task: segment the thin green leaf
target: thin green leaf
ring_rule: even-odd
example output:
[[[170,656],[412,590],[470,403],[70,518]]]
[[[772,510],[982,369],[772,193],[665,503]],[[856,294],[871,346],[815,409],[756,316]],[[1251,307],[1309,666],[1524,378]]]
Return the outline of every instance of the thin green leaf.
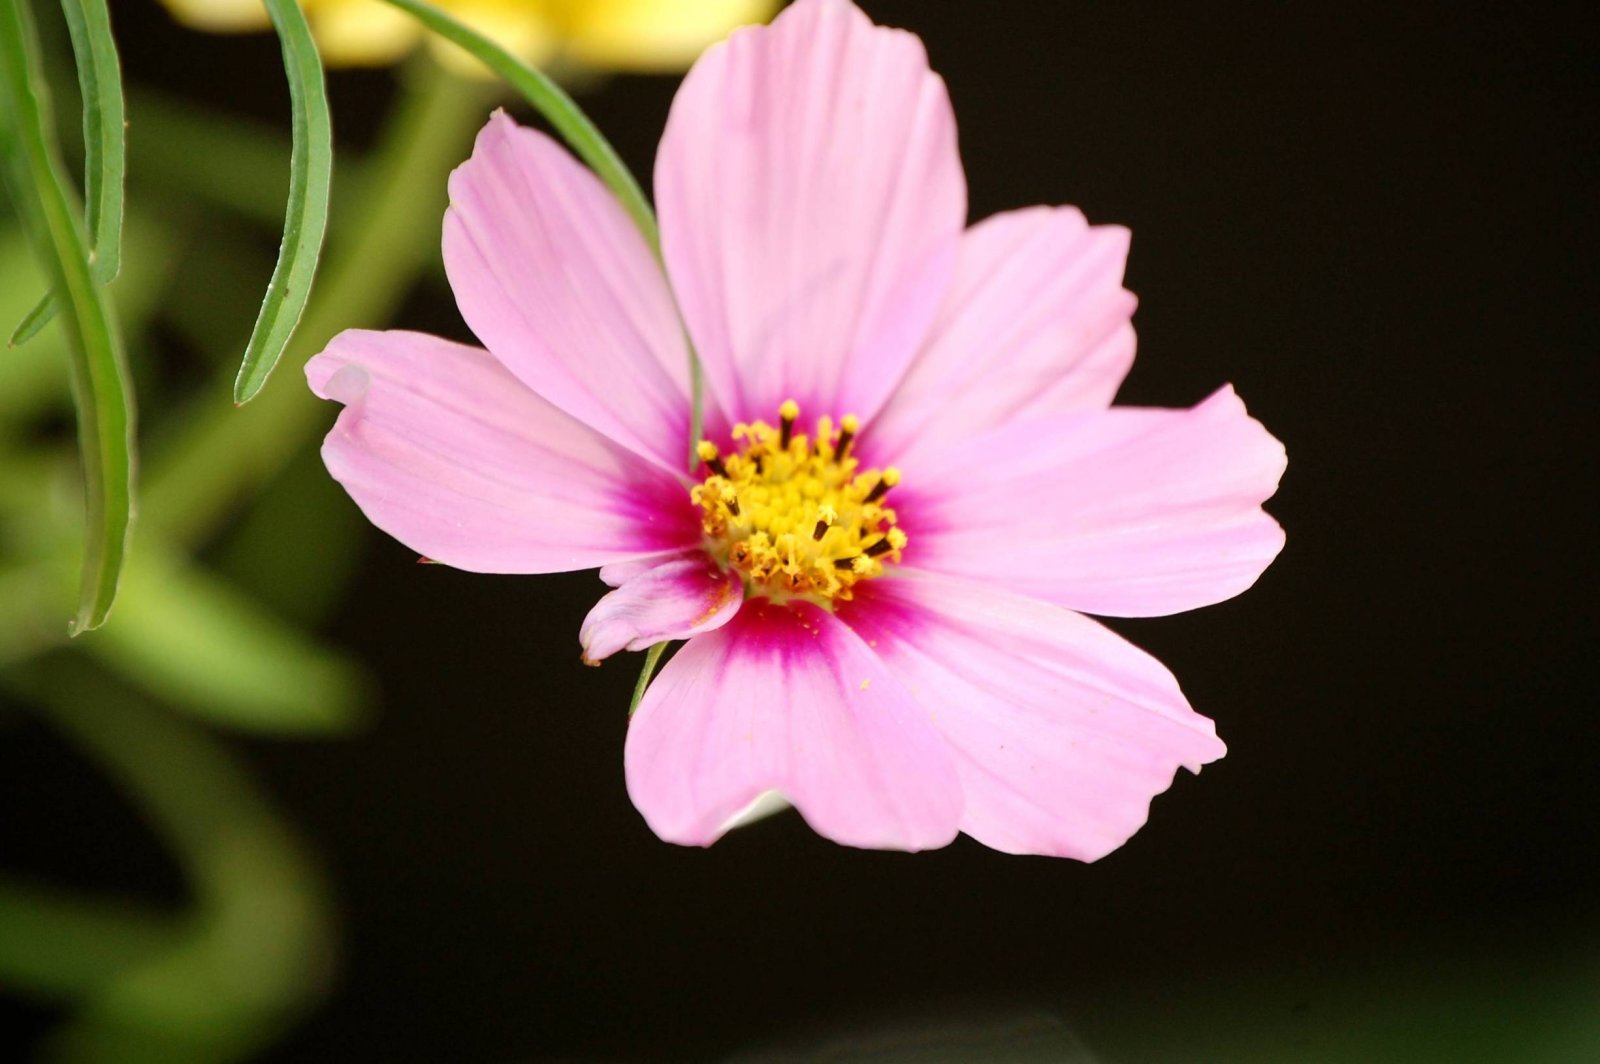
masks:
[[[652,646],[647,650],[642,669],[635,686],[628,711],[630,719],[636,711],[649,685],[660,659],[670,643],[663,641]]]
[[[115,279],[120,269],[125,176],[125,111],[120,64],[112,32],[106,0],[62,0],[62,8],[69,30],[77,66],[83,110],[85,166],[84,188],[91,247],[91,275],[102,286]],[[57,313],[54,292],[45,294],[18,326],[9,343],[18,346],[35,336]]]
[[[73,356],[70,365],[85,483],[86,547],[78,610],[70,629],[74,634],[103,624],[115,598],[129,531],[133,474],[132,397],[118,335],[104,289],[92,278],[84,226],[64,175],[48,118],[48,100],[30,13],[23,3],[0,3],[0,170],[34,247],[66,309],[65,321]]]
[[[125,175],[125,108],[120,67],[106,0],[63,0],[62,5],[77,61],[83,107],[87,225],[93,244],[92,274],[99,283],[108,284],[120,271]]]
[[[234,401],[242,405],[257,394],[280,359],[305,310],[327,227],[333,158],[332,129],[322,64],[303,12],[294,0],[266,0],[267,9],[280,38],[291,97],[292,125],[291,176],[283,239],[278,260],[234,385]]]
[[[9,347],[17,347],[31,339],[53,319],[56,313],[54,293],[46,293],[34,305],[21,320],[8,341]]]
[[[655,215],[638,182],[607,139],[565,91],[543,72],[525,63],[488,38],[467,27],[424,0],[387,0],[391,5],[408,12],[429,29],[467,51],[524,96],[613,192],[659,259],[660,239]],[[699,462],[694,448],[701,435],[703,415],[703,388],[701,367],[692,347],[688,346],[691,389],[691,430],[689,442],[689,467],[692,472]]]

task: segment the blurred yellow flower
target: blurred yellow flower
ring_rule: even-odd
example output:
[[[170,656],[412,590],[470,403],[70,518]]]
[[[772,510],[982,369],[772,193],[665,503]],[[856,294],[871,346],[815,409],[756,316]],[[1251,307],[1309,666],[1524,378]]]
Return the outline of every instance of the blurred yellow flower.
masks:
[[[766,20],[778,5],[778,0],[434,0],[437,6],[531,63],[546,64],[555,59],[593,68],[653,72],[685,69],[703,49],[741,24]],[[325,61],[332,66],[387,64],[401,58],[426,36],[448,62],[482,71],[456,47],[426,33],[410,16],[380,0],[300,0]],[[181,23],[210,32],[249,32],[267,29],[270,25],[263,0],[161,0]]]

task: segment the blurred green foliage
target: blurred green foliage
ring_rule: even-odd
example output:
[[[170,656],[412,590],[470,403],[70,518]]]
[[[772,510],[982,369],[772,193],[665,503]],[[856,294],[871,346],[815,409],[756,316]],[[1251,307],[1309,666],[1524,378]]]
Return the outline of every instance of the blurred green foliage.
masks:
[[[346,734],[367,719],[371,686],[357,664],[308,633],[337,601],[355,558],[357,532],[311,447],[331,415],[294,378],[279,381],[243,410],[232,404],[232,381],[260,299],[272,230],[281,224],[290,147],[283,132],[177,100],[134,92],[126,106],[133,142],[120,275],[107,287],[142,400],[142,490],[113,623],[72,640],[67,633],[85,514],[78,449],[60,427],[72,418],[70,331],[41,314],[36,338],[0,352],[0,711],[35,714],[92,770],[107,777],[149,824],[185,877],[190,903],[173,912],[52,882],[47,869],[0,869],[0,984],[13,994],[67,1008],[68,1021],[41,1048],[52,1060],[219,1061],[247,1058],[317,999],[331,976],[336,937],[330,904],[314,861],[213,728],[284,738]],[[435,269],[446,174],[463,155],[488,105],[490,88],[457,81],[424,58],[408,70],[392,118],[367,159],[341,159],[333,194],[343,207],[315,293],[285,354],[295,370],[342,327],[384,325],[419,277]],[[0,321],[21,322],[56,285],[10,213],[0,216]],[[72,101],[69,54],[49,55],[57,98]],[[76,112],[56,116],[66,150],[82,152]]]

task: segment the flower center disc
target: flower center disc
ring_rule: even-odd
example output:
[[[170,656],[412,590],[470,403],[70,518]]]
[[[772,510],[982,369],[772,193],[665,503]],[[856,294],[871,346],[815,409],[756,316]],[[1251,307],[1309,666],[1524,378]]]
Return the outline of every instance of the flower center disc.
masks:
[[[733,426],[733,437],[741,450],[724,457],[710,440],[698,443],[698,455],[707,468],[706,480],[691,489],[713,557],[743,573],[748,595],[780,599],[803,597],[822,603],[850,599],[855,583],[882,574],[886,562],[899,562],[907,539],[883,498],[900,480],[895,468],[861,470],[849,450],[859,425],[854,415],[841,418],[837,431],[830,416],[818,419],[813,435],[795,431],[799,408],[792,399],[782,404],[777,428],[763,421]]]

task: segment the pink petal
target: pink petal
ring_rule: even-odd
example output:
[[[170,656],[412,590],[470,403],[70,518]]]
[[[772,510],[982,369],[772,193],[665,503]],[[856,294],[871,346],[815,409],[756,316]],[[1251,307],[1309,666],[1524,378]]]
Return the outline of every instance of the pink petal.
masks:
[[[866,431],[860,446],[898,463],[917,445],[933,446],[1022,418],[1108,407],[1133,361],[1135,340],[1130,320],[1137,300],[1121,286],[1130,237],[1126,228],[1089,225],[1076,208],[1038,208],[999,214],[970,229],[963,238],[955,280],[930,331],[930,338],[886,407]]]
[[[642,651],[664,640],[679,640],[726,625],[738,611],[743,597],[743,582],[736,572],[722,570],[704,553],[680,557],[636,575],[602,598],[590,612],[579,631],[585,660],[594,664],[621,650]]]
[[[954,119],[942,81],[929,70],[921,41],[908,33],[880,28],[845,0],[799,0],[767,27],[746,28],[706,52],[679,88],[657,156],[655,181],[665,259],[677,298],[715,394],[734,419],[772,418],[785,398],[797,399],[807,420],[822,414],[870,417],[888,396],[921,342],[951,275],[965,212],[965,183],[957,152]]]
[[[451,204],[444,222],[443,258],[462,315],[483,344],[525,384],[553,404],[617,442],[676,471],[687,464],[689,412],[686,348],[662,270],[633,223],[600,181],[552,139],[497,112],[480,133],[472,157],[452,174],[449,184]]]
[[[988,846],[1007,852],[1067,856],[1091,862],[1120,846],[1146,821],[1152,796],[1169,788],[1178,765],[1194,771],[1225,754],[1210,721],[1192,711],[1170,673],[1156,660],[1088,618],[1058,607],[950,578],[908,575],[871,582],[840,615],[865,639],[930,714],[954,752],[966,804],[960,829]]]
[[[598,572],[599,578],[610,587],[617,588],[638,576],[664,564],[681,559],[704,556],[700,550],[687,551],[675,551],[637,557],[601,566]]]
[[[306,366],[314,393],[346,405],[321,449],[328,469],[376,526],[428,557],[464,569],[485,572],[529,573],[574,570],[697,544],[701,532],[685,486],[537,397],[485,351],[417,333],[347,330]]]
[[[910,539],[905,564],[983,581],[1085,612],[1117,616],[1147,616],[1178,612],[1226,600],[1250,587],[1282,548],[1284,532],[1260,507],[1274,492],[1286,464],[1283,446],[1252,418],[1229,386],[1189,410],[1122,408],[1018,423],[972,439],[953,440],[944,451],[904,462],[904,481],[892,498]]]
[[[945,845],[955,836],[962,802],[950,754],[926,717],[861,640],[830,613],[802,601],[779,607],[766,600],[749,600],[726,627],[695,637],[668,663],[649,689],[629,728],[625,754],[628,792],[653,830],[665,841],[706,846],[722,835],[736,818],[771,790],[782,793],[817,832],[845,845],[912,850]]]

